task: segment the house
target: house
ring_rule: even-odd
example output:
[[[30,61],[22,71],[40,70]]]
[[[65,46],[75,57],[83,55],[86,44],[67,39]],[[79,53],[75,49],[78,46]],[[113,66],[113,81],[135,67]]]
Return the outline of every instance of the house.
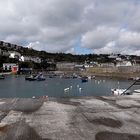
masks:
[[[14,50],[18,50],[22,48],[23,47],[15,44],[8,43],[3,41],[0,41],[0,46],[7,48],[13,48]]]
[[[111,59],[115,59],[119,56],[116,54],[112,54],[107,57]]]
[[[91,60],[90,65],[94,66],[98,66],[98,62],[92,61]]]
[[[17,46],[15,44],[11,44],[11,48],[13,48]]]
[[[19,68],[17,64],[13,63],[4,63],[3,66],[3,70],[5,71],[9,71],[14,73],[18,72]]]
[[[3,46],[6,47],[10,47],[12,45],[10,43],[4,42],[3,41]]]
[[[81,71],[85,70],[85,68],[84,64],[77,64],[74,66],[74,70],[81,70]]]
[[[15,50],[18,50],[22,48],[22,46],[15,45]]]
[[[19,60],[21,56],[22,55],[18,52],[14,51],[9,51],[10,56],[8,57],[10,58],[14,58]]]
[[[64,69],[67,70],[65,69],[69,70],[73,70],[75,66],[75,63],[63,62],[58,62],[56,66],[58,69],[58,70],[62,70]]]
[[[91,68],[95,66],[98,66],[98,63],[96,62],[90,61],[92,62],[87,62],[89,63],[85,62],[85,64],[83,64],[85,68]]]
[[[21,56],[19,60],[23,62],[27,62],[32,61],[36,63],[41,63],[41,58],[37,57],[25,56]]]
[[[121,62],[117,62],[116,67],[127,66],[133,66],[131,62],[129,61],[123,61]]]
[[[9,52],[7,50],[1,50],[2,56],[10,57],[8,56],[10,55]]]
[[[35,62],[36,63],[41,63],[41,59],[38,57],[31,57],[31,61]]]
[[[26,62],[31,61],[30,57],[28,56],[21,56],[19,60],[23,62]]]
[[[122,58],[121,57],[117,57],[116,60],[117,61],[122,61]]]
[[[101,67],[107,68],[108,67],[114,67],[115,66],[114,63],[101,63],[100,66]]]

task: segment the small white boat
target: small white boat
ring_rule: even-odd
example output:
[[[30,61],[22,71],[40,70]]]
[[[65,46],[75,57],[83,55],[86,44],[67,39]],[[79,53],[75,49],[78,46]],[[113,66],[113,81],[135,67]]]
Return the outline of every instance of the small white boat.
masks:
[[[65,87],[64,92],[69,92],[70,88],[66,88]]]
[[[135,91],[131,94],[136,95],[140,95],[140,89],[136,89],[138,90],[133,90]]]
[[[136,89],[138,90],[134,90],[135,92],[140,93],[140,89]]]
[[[131,93],[131,91],[130,90],[122,89],[111,89],[112,96],[113,95],[117,96],[122,95],[130,95]]]

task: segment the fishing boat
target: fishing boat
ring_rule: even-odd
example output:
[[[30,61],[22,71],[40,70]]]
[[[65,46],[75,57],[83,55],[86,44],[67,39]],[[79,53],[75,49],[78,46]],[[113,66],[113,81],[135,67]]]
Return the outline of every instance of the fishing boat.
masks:
[[[88,82],[88,77],[82,77],[81,80],[82,83],[87,82]]]
[[[40,74],[36,76],[36,80],[39,81],[45,81],[46,79],[43,74]]]
[[[31,75],[26,77],[25,76],[25,80],[32,81],[38,80],[36,79],[36,75]]]
[[[0,80],[6,79],[5,78],[5,76],[4,75],[0,75]]]
[[[135,91],[131,94],[136,95],[140,95],[140,89],[136,89],[138,90],[133,90]]]
[[[32,75],[25,77],[25,80],[32,81],[42,81],[46,80],[46,79],[42,73],[41,73],[37,75]]]

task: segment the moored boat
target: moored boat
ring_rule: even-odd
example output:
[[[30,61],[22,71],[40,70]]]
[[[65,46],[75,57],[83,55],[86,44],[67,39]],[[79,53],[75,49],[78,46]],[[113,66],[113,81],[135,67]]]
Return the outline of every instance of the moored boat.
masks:
[[[0,80],[6,79],[5,78],[5,76],[4,75],[0,75]]]
[[[39,74],[36,78],[37,81],[45,81],[47,79],[41,74]]]
[[[24,78],[26,79],[24,80],[33,81],[37,80],[35,75],[31,75]]]
[[[88,82],[88,77],[82,77],[81,80],[82,83],[87,82]]]
[[[41,73],[37,75],[32,75],[25,77],[25,80],[32,81],[42,81],[46,80],[46,79],[42,73]]]

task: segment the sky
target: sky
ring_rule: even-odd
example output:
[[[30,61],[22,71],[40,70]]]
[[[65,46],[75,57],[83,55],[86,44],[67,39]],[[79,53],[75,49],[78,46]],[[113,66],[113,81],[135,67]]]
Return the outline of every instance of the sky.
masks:
[[[104,54],[117,53],[135,55],[140,55],[140,0],[0,0],[0,40],[1,40],[15,44],[18,44],[27,47],[31,47],[38,50],[44,50],[48,52],[60,52],[76,54],[86,54],[91,53]]]

